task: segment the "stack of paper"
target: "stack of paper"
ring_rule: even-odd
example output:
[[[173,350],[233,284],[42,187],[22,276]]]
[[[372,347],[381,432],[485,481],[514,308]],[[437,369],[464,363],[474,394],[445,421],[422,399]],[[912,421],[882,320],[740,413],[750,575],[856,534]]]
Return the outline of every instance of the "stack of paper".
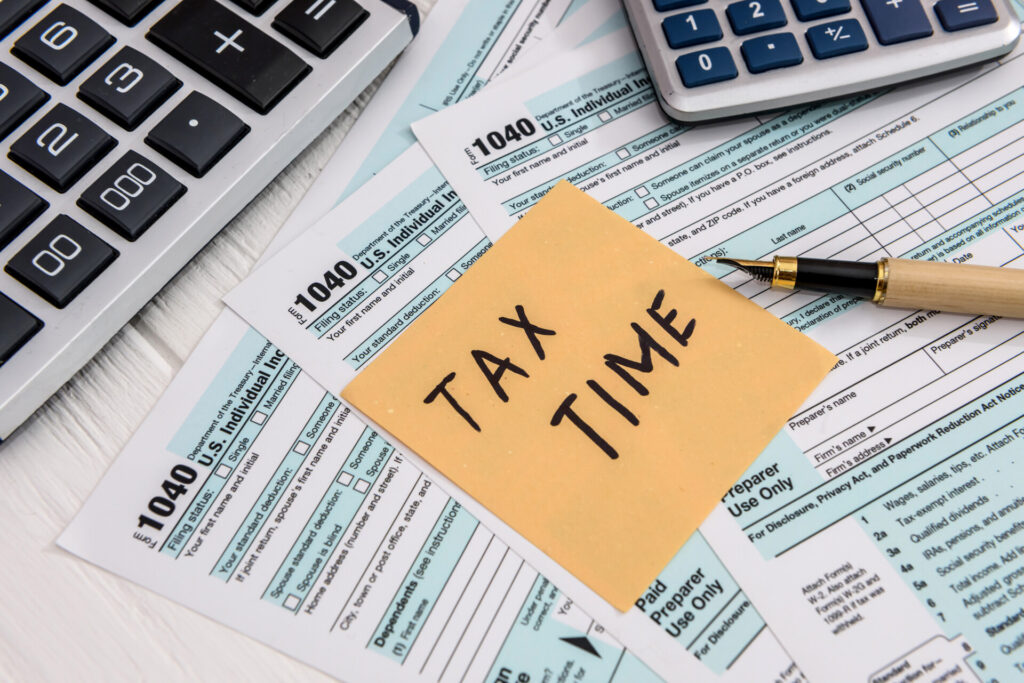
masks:
[[[442,0],[271,250],[277,253],[226,299],[238,313],[224,312],[59,542],[84,558],[159,591],[345,680],[583,681],[703,680],[754,681],[879,681],[1014,680],[1024,675],[1024,498],[1015,476],[1024,430],[1024,326],[1020,321],[878,308],[841,297],[770,290],[710,261],[713,256],[756,258],[775,253],[855,259],[895,256],[1019,267],[1024,261],[1024,70],[1017,51],[995,63],[912,86],[692,129],[666,119],[614,0],[556,1],[527,6],[514,0]],[[625,545],[605,560],[615,566],[662,565],[628,610],[619,610],[593,576],[568,570],[569,557],[556,538],[542,548],[508,501],[491,506],[462,490],[479,482],[387,439],[338,395],[364,410],[392,407],[417,388],[372,363],[419,320],[440,342],[418,350],[433,378],[447,352],[438,300],[455,299],[496,240],[564,179],[640,229],[836,354],[836,366],[735,483],[714,493],[722,502],[681,548],[663,557],[648,554],[671,543],[686,501],[636,533],[635,557]],[[583,277],[571,251],[599,260],[611,233],[578,231],[563,260],[521,258],[550,281]],[[579,485],[571,470],[557,470],[542,493],[529,492],[530,512]],[[396,437],[430,446],[442,438],[395,421]],[[398,341],[386,356],[410,357],[412,342]],[[769,400],[733,409],[741,420]]]

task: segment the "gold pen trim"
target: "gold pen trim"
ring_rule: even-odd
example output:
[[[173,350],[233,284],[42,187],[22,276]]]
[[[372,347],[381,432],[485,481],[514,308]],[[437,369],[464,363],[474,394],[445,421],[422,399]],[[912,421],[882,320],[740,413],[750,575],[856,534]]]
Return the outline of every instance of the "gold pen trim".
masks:
[[[888,282],[889,270],[888,257],[880,259],[877,263],[878,271],[876,278],[876,285],[874,294],[872,301],[877,304],[881,304],[885,300]]]
[[[775,286],[790,289],[794,289],[796,284],[797,276],[798,261],[796,257],[775,256],[773,259],[773,269],[772,286]]]

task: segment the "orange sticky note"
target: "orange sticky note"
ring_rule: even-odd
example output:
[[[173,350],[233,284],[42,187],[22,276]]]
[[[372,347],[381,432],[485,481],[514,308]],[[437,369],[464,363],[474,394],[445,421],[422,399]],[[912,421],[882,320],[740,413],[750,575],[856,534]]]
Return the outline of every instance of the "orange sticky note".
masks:
[[[343,397],[426,460],[618,609],[629,608],[836,362],[833,355],[564,181],[555,187],[429,309],[342,391]]]

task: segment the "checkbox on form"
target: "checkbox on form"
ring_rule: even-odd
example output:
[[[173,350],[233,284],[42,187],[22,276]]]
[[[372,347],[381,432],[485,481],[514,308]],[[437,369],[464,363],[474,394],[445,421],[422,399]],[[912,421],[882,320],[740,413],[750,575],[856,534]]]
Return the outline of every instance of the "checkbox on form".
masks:
[[[620,149],[616,152],[617,156],[621,159],[624,159],[630,156],[630,153],[625,149]]]
[[[641,186],[634,191],[638,197],[643,197],[648,196],[649,192],[645,186]]]
[[[231,474],[232,470],[230,466],[226,464],[222,464],[217,467],[215,475],[221,478],[227,478]]]
[[[557,134],[549,137],[548,139],[549,143],[553,145],[557,145],[562,142],[562,138]]]
[[[599,114],[599,118],[602,122],[606,122],[608,121],[612,118],[610,113],[606,112],[602,112]]]
[[[256,424],[261,425],[265,422],[268,416],[266,413],[259,411],[255,411],[251,418],[251,421]]]
[[[377,271],[372,275],[373,279],[380,283],[387,279],[387,275],[382,271]]]
[[[645,206],[649,209],[653,209],[657,207],[659,202],[654,198],[649,198],[644,202]]]
[[[354,478],[352,474],[348,472],[342,472],[338,478],[336,482],[343,486],[348,486]]]
[[[358,479],[354,487],[357,492],[361,493],[365,493],[368,489],[371,484],[367,481],[362,479]]]
[[[426,235],[422,235],[417,238],[417,240],[420,244],[425,246],[427,244],[431,241],[430,237]]]
[[[460,273],[454,269],[452,269],[446,274],[448,278],[452,281],[458,280]]]
[[[301,601],[300,597],[294,594],[289,594],[286,598],[283,604],[285,608],[291,610],[295,610],[299,605]]]

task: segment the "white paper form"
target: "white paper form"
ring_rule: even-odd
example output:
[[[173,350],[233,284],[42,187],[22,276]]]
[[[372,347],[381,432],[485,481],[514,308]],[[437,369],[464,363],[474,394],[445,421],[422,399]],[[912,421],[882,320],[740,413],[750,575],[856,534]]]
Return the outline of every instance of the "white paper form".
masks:
[[[667,122],[658,111],[638,58],[624,40],[615,52],[613,39],[563,59],[564,71],[519,76],[414,127],[425,145],[482,226],[499,235],[559,178],[569,178],[625,217],[828,347],[841,359],[836,368],[702,527],[702,533],[812,680],[1019,680],[1024,674],[1024,589],[1024,504],[1017,475],[1024,434],[1024,324],[1016,320],[885,309],[841,297],[770,290],[708,260],[713,256],[760,258],[773,254],[871,260],[893,256],[1019,267],[1024,263],[1024,65],[1019,57],[905,88],[792,110],[763,121],[749,119],[693,130]],[[581,603],[613,629],[615,624],[579,593]],[[524,135],[519,120],[537,128],[536,134]],[[653,620],[657,604],[641,608]]]
[[[553,673],[583,680],[656,680],[655,676],[563,595],[407,463],[230,310],[223,311],[156,408],[60,541],[65,548],[338,676],[360,680],[518,680],[521,673],[539,681]],[[281,230],[267,254],[288,242],[303,226],[292,221]],[[125,502],[137,502],[135,528],[126,527]],[[198,460],[214,472],[200,490]],[[302,516],[322,492],[315,519]],[[413,495],[390,484],[419,482]],[[413,582],[418,602],[414,610],[407,595]],[[325,490],[329,467],[339,475]],[[358,593],[343,594],[353,582],[361,582]],[[263,402],[253,406],[252,395],[264,392]],[[345,599],[346,614],[331,615]],[[383,523],[403,512],[398,526]],[[401,633],[394,632],[400,616],[406,615]],[[435,10],[425,26],[440,24]],[[432,533],[416,555],[414,544]],[[271,565],[280,560],[281,567],[270,576]]]
[[[418,144],[264,265],[226,299],[260,329],[266,329],[299,363],[312,368],[325,386],[342,387],[421,314],[491,245]],[[691,540],[661,578],[671,610],[688,598],[701,600],[702,610],[685,629],[685,646],[714,672],[728,672],[731,681],[799,680],[799,673],[708,544],[698,535]],[[696,663],[671,639],[658,640],[625,628],[612,632],[656,670],[677,679]],[[409,455],[503,539],[513,531],[414,455]],[[393,200],[385,189],[399,186],[398,178],[407,177],[407,188]],[[355,273],[332,289],[327,284],[339,272]],[[650,643],[660,644],[658,653],[650,650]],[[541,562],[551,561],[533,551]],[[300,300],[311,303],[310,311]]]
[[[577,46],[617,15],[623,16],[620,0],[554,0],[546,3],[529,0],[439,0],[424,23],[419,35],[408,47],[285,224],[285,230],[307,228],[415,142],[410,123],[472,95],[512,65],[530,55],[531,64]]]

